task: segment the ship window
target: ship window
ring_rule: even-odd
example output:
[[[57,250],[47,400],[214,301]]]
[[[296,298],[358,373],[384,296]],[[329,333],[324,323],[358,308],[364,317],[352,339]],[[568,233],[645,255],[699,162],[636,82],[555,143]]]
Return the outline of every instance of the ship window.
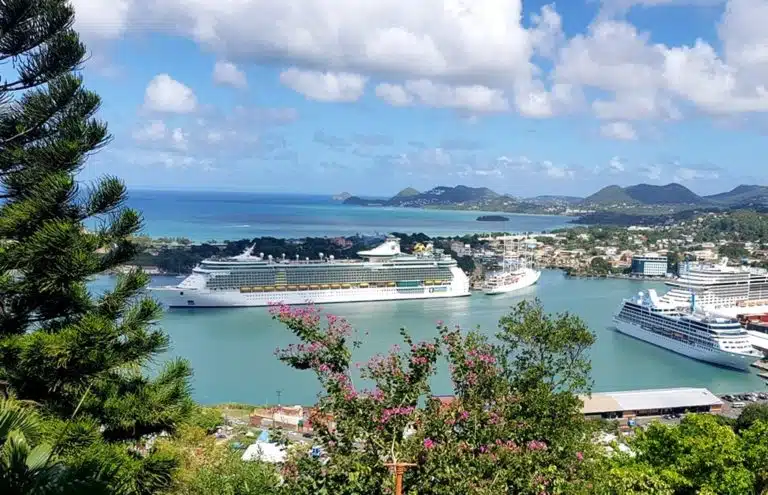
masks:
[[[184,292],[182,291],[180,291],[180,295],[183,296],[184,294]]]
[[[187,303],[189,305],[193,305],[195,304],[193,300],[188,300]]]

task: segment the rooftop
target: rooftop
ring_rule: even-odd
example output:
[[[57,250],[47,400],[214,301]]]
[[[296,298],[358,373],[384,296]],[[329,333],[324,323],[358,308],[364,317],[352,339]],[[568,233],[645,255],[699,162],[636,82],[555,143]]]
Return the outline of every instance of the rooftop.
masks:
[[[652,410],[721,405],[722,401],[708,390],[703,388],[669,388],[667,389],[657,389],[599,393],[594,394],[590,397],[582,396],[581,398],[584,403],[583,410],[584,414],[595,414],[608,412]]]

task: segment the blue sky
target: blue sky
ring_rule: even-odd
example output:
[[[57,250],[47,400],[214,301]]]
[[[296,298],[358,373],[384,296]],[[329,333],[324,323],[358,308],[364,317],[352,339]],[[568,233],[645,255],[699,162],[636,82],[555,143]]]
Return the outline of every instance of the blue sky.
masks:
[[[114,142],[90,160],[81,176],[87,181],[103,174],[117,174],[132,188],[226,190],[387,195],[409,185],[423,190],[438,185],[486,186],[513,195],[561,194],[586,195],[607,184],[680,182],[700,193],[718,192],[743,183],[766,183],[768,168],[765,164],[768,97],[768,0],[573,0],[557,2],[506,0],[239,0],[75,0],[77,25],[92,54],[84,70],[87,85],[104,97],[101,117],[109,122]]]

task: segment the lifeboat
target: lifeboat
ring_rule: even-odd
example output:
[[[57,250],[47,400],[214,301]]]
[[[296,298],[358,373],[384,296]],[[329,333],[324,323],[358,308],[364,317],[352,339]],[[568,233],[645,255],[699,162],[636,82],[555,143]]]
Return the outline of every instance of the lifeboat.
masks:
[[[252,289],[249,287],[241,287],[240,290],[241,293],[248,293],[252,292]]]
[[[305,285],[301,285],[300,287],[299,285],[299,290],[304,291],[309,289],[309,287]]]
[[[341,284],[341,288],[344,289],[350,289],[351,287],[351,285],[349,284]]]
[[[266,286],[262,289],[266,292],[271,292],[275,290],[275,287],[271,286]]]
[[[341,287],[340,284],[332,284],[330,285],[331,289],[339,289]]]
[[[312,290],[317,290],[321,287],[318,285],[310,285],[309,289],[310,288]]]
[[[251,287],[251,291],[254,292],[263,292],[264,290],[264,288],[260,286],[258,287]]]
[[[394,282],[387,282],[387,287],[395,287],[396,285],[396,283]]]
[[[369,286],[369,284],[367,283],[361,283],[360,286],[360,288],[368,288]]]

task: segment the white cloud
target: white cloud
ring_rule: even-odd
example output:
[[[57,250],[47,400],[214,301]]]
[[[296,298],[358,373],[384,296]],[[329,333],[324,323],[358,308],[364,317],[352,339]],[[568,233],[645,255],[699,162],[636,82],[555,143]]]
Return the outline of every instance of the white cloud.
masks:
[[[600,127],[600,131],[603,136],[613,139],[628,141],[637,140],[637,134],[632,125],[627,122],[621,121],[617,121],[604,124]]]
[[[175,128],[171,134],[171,140],[173,147],[179,150],[186,150],[187,146],[187,136],[181,128]]]
[[[661,166],[657,165],[645,165],[640,168],[640,173],[644,176],[651,180],[660,180],[663,170]]]
[[[413,97],[407,92],[403,86],[395,84],[383,83],[376,86],[375,93],[377,97],[394,106],[407,106],[413,102]]]
[[[420,104],[478,112],[515,110],[524,116],[542,118],[580,109],[580,100],[590,96],[586,106],[600,119],[611,123],[653,119],[678,119],[694,110],[722,116],[768,111],[768,2],[764,0],[728,0],[717,29],[717,39],[674,46],[661,44],[622,18],[606,16],[607,10],[617,15],[637,6],[684,5],[714,5],[723,0],[601,0],[602,12],[583,33],[567,39],[562,30],[563,20],[551,5],[523,19],[522,0],[425,0],[415,3],[408,0],[339,0],[329,9],[327,0],[272,0],[215,2],[211,0],[75,0],[78,26],[87,36],[117,39],[129,30],[164,31],[188,37],[223,59],[239,64],[275,62],[291,67],[280,76],[283,83],[308,97],[322,101],[356,101],[363,93],[368,76],[390,81],[375,88],[378,97],[394,105]],[[433,98],[424,98],[407,86],[417,82],[441,89]]]
[[[128,20],[133,2],[132,0],[71,0],[75,11],[75,29],[84,35],[86,39],[106,39],[120,37],[128,26]]]
[[[183,114],[195,111],[197,107],[197,99],[192,89],[182,83],[171,78],[168,74],[159,74],[151,80],[145,90],[144,109],[154,112]]]
[[[330,72],[308,71],[292,68],[281,72],[280,77],[281,83],[302,94],[309,99],[326,102],[353,102],[358,100],[363,94],[367,78],[357,74],[342,72]]]
[[[675,174],[673,180],[676,182],[683,182],[701,180],[714,180],[719,178],[721,173],[716,169],[706,168],[679,167],[675,170]]]
[[[549,161],[544,161],[539,164],[540,169],[550,178],[558,179],[575,178],[575,170],[569,167],[561,165],[556,165]]]
[[[138,141],[160,141],[166,138],[167,128],[165,124],[162,120],[150,120],[143,128],[136,130],[133,134],[133,138]]]
[[[230,86],[239,89],[243,89],[247,87],[247,81],[245,73],[238,68],[235,64],[225,61],[216,61],[213,72],[213,79],[215,84]]]
[[[608,168],[609,172],[614,173],[621,173],[625,171],[626,167],[623,161],[619,157],[615,156],[611,158],[608,164]]]
[[[406,81],[404,86],[388,84],[380,84],[376,91],[377,96],[392,104],[400,106],[415,103],[437,108],[451,108],[465,111],[482,113],[503,111],[509,109],[509,104],[501,91],[478,85],[466,86],[452,86],[435,83],[428,79]]]

